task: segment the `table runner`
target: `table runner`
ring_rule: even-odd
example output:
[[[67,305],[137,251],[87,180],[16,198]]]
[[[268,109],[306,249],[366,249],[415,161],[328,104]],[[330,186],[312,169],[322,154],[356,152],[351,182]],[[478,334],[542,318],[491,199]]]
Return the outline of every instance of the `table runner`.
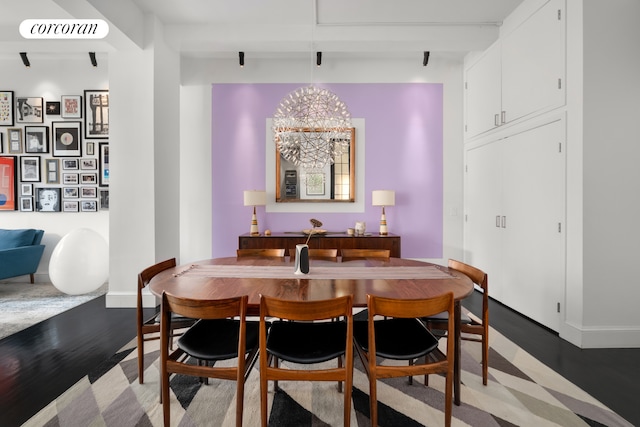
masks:
[[[174,276],[202,277],[254,278],[301,279],[448,279],[455,277],[439,269],[435,266],[389,266],[385,267],[369,266],[346,266],[338,264],[334,266],[311,266],[309,274],[295,275],[293,265],[279,266],[235,265],[200,265],[194,264]]]

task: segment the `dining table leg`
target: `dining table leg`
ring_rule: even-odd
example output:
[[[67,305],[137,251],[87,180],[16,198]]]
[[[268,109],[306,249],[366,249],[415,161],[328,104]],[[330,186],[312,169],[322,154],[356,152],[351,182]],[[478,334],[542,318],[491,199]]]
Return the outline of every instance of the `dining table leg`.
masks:
[[[455,318],[454,335],[455,348],[454,353],[454,376],[453,380],[454,392],[454,396],[453,400],[455,405],[460,406],[461,401],[460,396],[461,372],[461,304],[459,300],[454,303],[454,316]]]

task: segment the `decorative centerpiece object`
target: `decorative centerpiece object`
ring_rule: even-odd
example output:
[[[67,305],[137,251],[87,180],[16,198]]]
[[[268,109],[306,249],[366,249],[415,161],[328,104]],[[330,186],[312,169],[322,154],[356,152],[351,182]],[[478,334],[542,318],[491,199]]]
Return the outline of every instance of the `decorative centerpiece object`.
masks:
[[[382,212],[380,222],[379,235],[388,235],[388,231],[385,212],[385,206],[395,206],[395,192],[391,190],[376,190],[372,192],[372,206],[382,206]]]
[[[309,233],[305,244],[296,244],[296,253],[294,269],[294,274],[309,274],[309,260],[308,243],[315,229],[322,226],[322,222],[316,219],[311,219],[312,228]]]
[[[107,281],[109,273],[109,252],[108,245],[104,238],[96,232],[87,228],[81,228],[70,232],[59,241],[52,253],[49,264],[49,274],[52,284],[62,292],[71,295],[79,295],[95,291]]]
[[[357,221],[355,225],[355,232],[356,236],[364,236],[366,229],[366,223],[363,221]]]
[[[244,206],[253,206],[253,211],[250,230],[250,235],[255,236],[259,236],[259,232],[257,219],[256,212],[256,206],[262,206],[266,205],[266,191],[246,190],[244,192]]]

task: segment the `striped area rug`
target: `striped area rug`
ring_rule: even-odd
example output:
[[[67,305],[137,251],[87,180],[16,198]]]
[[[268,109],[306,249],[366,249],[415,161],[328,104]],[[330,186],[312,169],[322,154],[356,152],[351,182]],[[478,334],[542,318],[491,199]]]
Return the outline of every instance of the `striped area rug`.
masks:
[[[493,329],[491,335],[490,374],[488,386],[482,386],[479,345],[471,342],[463,342],[462,405],[453,407],[453,426],[632,426],[586,393],[532,357]],[[162,426],[162,407],[159,402],[158,363],[158,340],[147,344],[145,384],[138,384],[135,342],[130,343],[105,364],[80,381],[27,422],[25,426]],[[270,426],[342,426],[343,397],[335,383],[280,382],[282,392],[269,394]],[[411,385],[403,378],[378,382],[379,426],[440,426],[444,424],[443,378],[431,375],[429,387],[422,386],[420,377]],[[171,381],[171,426],[235,426],[235,383],[228,381],[210,380],[209,385],[203,385],[193,378],[176,375]],[[358,359],[354,373],[353,400],[351,415],[351,426],[368,426],[368,382]],[[259,373],[255,367],[247,382],[244,406],[244,426],[260,426],[259,393]]]

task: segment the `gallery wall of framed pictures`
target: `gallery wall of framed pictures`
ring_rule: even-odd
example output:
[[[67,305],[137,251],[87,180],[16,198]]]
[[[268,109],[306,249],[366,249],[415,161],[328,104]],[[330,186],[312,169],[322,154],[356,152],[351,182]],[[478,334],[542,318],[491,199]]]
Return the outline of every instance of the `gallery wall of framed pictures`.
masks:
[[[109,90],[84,90],[82,94],[63,95],[58,99],[46,99],[42,97],[17,94],[10,90],[0,90],[0,178],[0,210],[17,210],[25,212],[94,212],[109,209]]]

